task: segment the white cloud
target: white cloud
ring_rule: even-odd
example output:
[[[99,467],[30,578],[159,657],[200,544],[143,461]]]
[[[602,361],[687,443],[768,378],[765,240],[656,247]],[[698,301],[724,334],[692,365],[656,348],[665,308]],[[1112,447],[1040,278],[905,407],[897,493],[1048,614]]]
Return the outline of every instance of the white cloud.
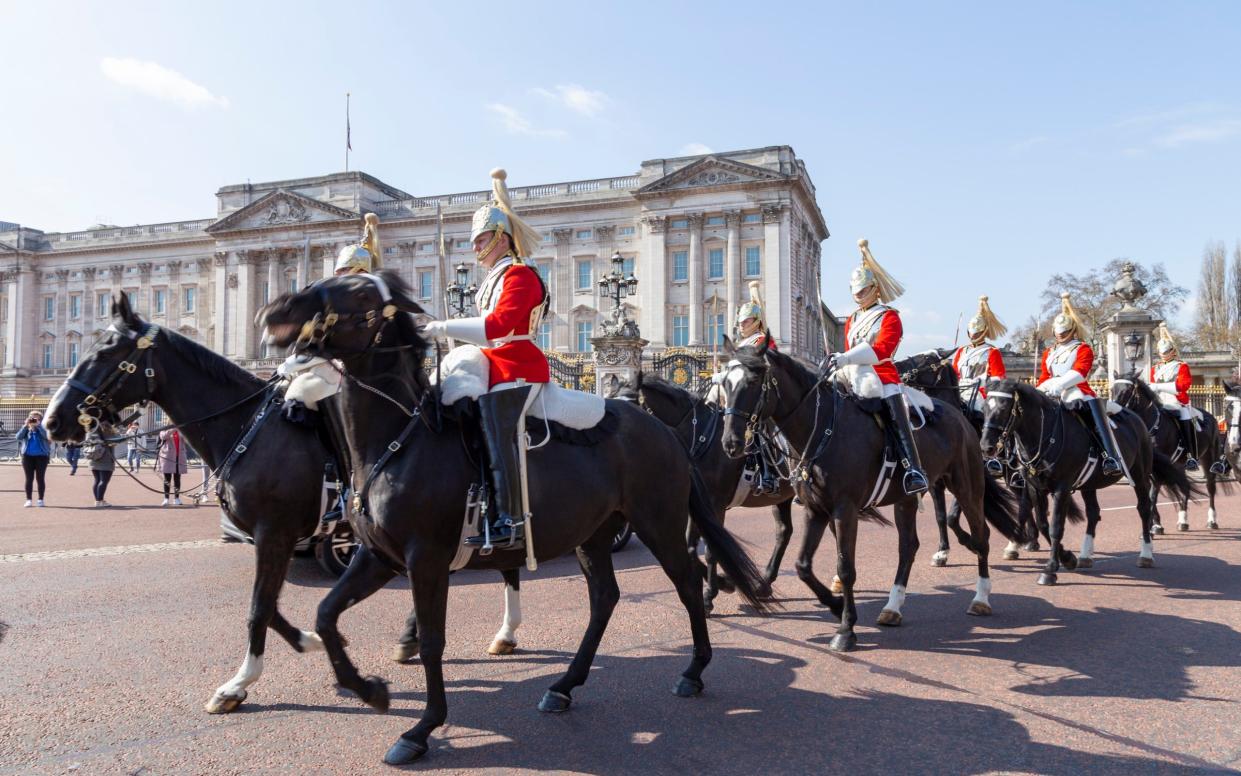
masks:
[[[556,129],[539,129],[534,127],[531,122],[514,107],[498,103],[493,103],[485,106],[499,117],[504,128],[510,133],[534,137],[555,138],[563,138],[568,136],[564,130]]]
[[[1175,148],[1193,143],[1214,142],[1226,139],[1241,133],[1241,119],[1220,119],[1196,123],[1178,125],[1154,140],[1155,145],[1165,148]]]
[[[227,108],[229,104],[226,98],[212,94],[207,88],[192,81],[180,73],[153,62],[134,59],[105,57],[100,62],[100,69],[104,76],[119,85],[133,89],[148,96],[175,103],[186,108],[214,107]]]
[[[701,143],[694,142],[684,145],[680,150],[680,154],[684,156],[709,154],[713,152],[713,148]]]
[[[553,101],[575,112],[588,117],[593,118],[605,109],[610,99],[603,91],[591,90],[576,84],[564,84],[555,86],[552,90],[541,88],[531,90],[536,94]]]

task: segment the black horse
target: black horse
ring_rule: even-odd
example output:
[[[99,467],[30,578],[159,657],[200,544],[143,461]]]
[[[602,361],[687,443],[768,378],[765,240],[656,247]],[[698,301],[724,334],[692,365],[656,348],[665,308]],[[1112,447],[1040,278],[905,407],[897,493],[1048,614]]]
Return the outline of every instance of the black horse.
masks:
[[[1095,450],[1098,446],[1088,421],[1058,400],[1016,379],[1006,379],[989,387],[981,445],[985,456],[994,456],[1010,447],[1021,467],[1040,530],[1050,543],[1050,557],[1037,582],[1044,585],[1056,584],[1060,565],[1070,570],[1093,565],[1094,531],[1101,517],[1096,491],[1121,481],[1123,474],[1104,474]],[[1112,416],[1116,439],[1136,500],[1141,523],[1141,544],[1138,567],[1153,567],[1153,546],[1151,541],[1152,487],[1164,487],[1172,491],[1189,494],[1191,487],[1183,472],[1177,470],[1163,454],[1155,451],[1140,417],[1126,409]],[[1072,491],[1080,491],[1086,508],[1087,524],[1080,559],[1062,546],[1065,519],[1077,509],[1072,504]],[[1046,504],[1049,495],[1053,502],[1049,521]]]
[[[1113,401],[1130,409],[1143,419],[1156,450],[1161,452],[1183,471],[1187,455],[1201,460],[1209,503],[1206,524],[1208,529],[1218,529],[1215,496],[1220,476],[1210,464],[1218,462],[1228,465],[1224,439],[1219,430],[1217,419],[1209,412],[1202,410],[1201,430],[1197,434],[1197,451],[1184,451],[1178,426],[1179,417],[1162,406],[1154,391],[1135,371],[1125,376],[1114,375],[1111,389]],[[1180,498],[1178,507],[1178,530],[1188,531],[1190,527],[1188,519],[1188,494],[1179,494]],[[1152,533],[1164,533],[1158,510],[1158,493],[1152,493]],[[1223,480],[1222,485],[1227,489],[1231,483]]]
[[[730,340],[724,344],[730,359],[724,379],[727,406],[722,443],[729,456],[743,455],[746,438],[756,425],[772,418],[788,440],[795,460],[794,481],[806,513],[806,528],[796,568],[799,576],[841,622],[830,647],[839,652],[856,646],[854,627],[857,617],[853,593],[858,512],[872,506],[893,505],[899,537],[899,563],[890,598],[879,618],[880,625],[899,625],[909,574],[918,546],[916,523],[918,497],[904,494],[899,473],[885,463],[886,433],[862,402],[836,380],[826,380],[795,359],[763,346],[736,348]],[[984,474],[976,433],[955,405],[938,401],[915,436],[929,482],[943,478],[962,505],[970,531],[957,530],[958,539],[978,558],[978,581],[968,614],[990,615],[989,521],[1005,536],[1016,537],[1017,526],[1010,497]],[[815,577],[812,567],[814,555],[830,521],[837,540],[837,575],[843,584],[843,601]],[[882,480],[885,470],[896,475]]]
[[[421,368],[427,345],[415,328],[414,315],[422,312],[397,274],[384,271],[381,283],[369,275],[333,277],[268,305],[262,313],[271,341],[341,359],[345,379],[338,397],[353,474],[355,513],[351,519],[362,544],[348,570],[320,605],[316,624],[340,683],[379,711],[388,709],[387,685],[377,677],[362,679],[346,653],[336,622],[345,609],[370,596],[398,573],[404,572],[412,583],[426,682],[426,705],[421,720],[397,740],[384,759],[391,764],[411,762],[427,752],[429,735],[446,720],[447,706],[442,668],[449,572],[461,547],[464,505],[471,487],[487,480],[469,446],[463,443],[464,419],[444,411]],[[589,589],[590,622],[566,674],[549,688],[538,708],[555,713],[569,709],[572,690],[583,684],[619,595],[611,558],[612,540],[621,522],[627,519],[672,581],[690,619],[694,656],[674,689],[679,696],[696,696],[703,688],[701,675],[712,654],[701,594],[702,569],[685,549],[684,532],[687,511],[743,597],[761,612],[768,609],[762,575],[714,516],[709,495],[669,428],[630,402],[608,400],[604,426],[588,445],[554,439],[528,455],[531,519],[526,541],[539,561],[555,558],[575,549]],[[523,551],[498,548],[488,556],[470,555],[467,568],[514,569],[527,560]]]
[[[267,629],[272,628],[298,652],[324,648],[317,634],[295,628],[279,612],[277,602],[296,543],[316,530],[321,512],[325,460],[329,454],[314,428],[281,420],[275,389],[225,358],[175,332],[143,321],[132,309],[125,294],[113,299],[111,326],[74,369],[48,406],[45,424],[53,439],[82,441],[86,427],[79,422],[79,417],[115,421],[119,410],[148,399],[161,407],[172,422],[181,425],[181,432],[214,472],[233,458],[219,485],[220,505],[231,521],[254,538],[256,564],[249,616],[247,654],[235,677],[217,689],[205,706],[209,713],[225,713],[234,710],[247,696],[247,687],[257,681],[262,673]],[[261,425],[243,455],[231,456],[245,431],[256,423]]]

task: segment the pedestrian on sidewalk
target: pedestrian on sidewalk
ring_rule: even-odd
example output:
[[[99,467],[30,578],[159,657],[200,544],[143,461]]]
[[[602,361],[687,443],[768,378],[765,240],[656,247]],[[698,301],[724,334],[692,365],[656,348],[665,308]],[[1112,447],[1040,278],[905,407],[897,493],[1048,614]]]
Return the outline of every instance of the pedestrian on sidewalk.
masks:
[[[70,476],[75,475],[78,467],[82,451],[82,442],[70,441],[65,444],[65,456],[67,463],[71,466]]]
[[[46,431],[41,424],[42,414],[37,410],[30,413],[24,426],[16,433],[25,477],[25,489],[26,499],[23,507],[30,507],[37,503],[32,501],[32,488],[37,478],[38,507],[44,507],[45,485],[45,476],[52,448]]]
[[[106,490],[116,466],[116,458],[114,446],[106,440],[114,434],[114,428],[108,423],[102,420],[96,428],[89,433],[86,440],[87,456],[94,479],[93,490],[96,507],[111,507],[105,499]]]
[[[131,472],[137,472],[141,464],[141,448],[139,436],[140,432],[140,426],[139,422],[135,420],[127,428],[126,433],[130,438],[127,456],[127,465]]]
[[[163,476],[164,497],[161,506],[169,505],[170,482],[174,489],[173,504],[180,506],[181,475],[186,473],[188,466],[186,444],[176,428],[159,432],[158,467]]]

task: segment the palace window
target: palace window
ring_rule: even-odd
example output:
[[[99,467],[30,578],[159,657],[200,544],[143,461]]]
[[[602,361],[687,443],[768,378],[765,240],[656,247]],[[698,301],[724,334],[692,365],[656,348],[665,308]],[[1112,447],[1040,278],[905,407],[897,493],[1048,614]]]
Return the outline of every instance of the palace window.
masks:
[[[707,326],[708,344],[713,346],[722,342],[721,337],[726,334],[725,325],[725,313],[718,313],[714,315],[707,314]]]
[[[78,363],[79,357],[79,344],[76,342],[68,342],[68,367],[71,368],[75,367]]]
[[[590,240],[593,235],[593,230],[588,229],[586,230],[577,230],[575,234],[575,238],[579,240]]]
[[[70,318],[75,319],[79,318],[81,314],[81,294],[73,294],[69,296],[69,310]]]
[[[688,228],[688,219],[673,219],[670,223],[670,229],[684,229]]]
[[[745,275],[748,277],[755,277],[760,275],[761,266],[760,261],[760,246],[747,246],[745,250]]]
[[[631,226],[622,226],[618,228],[618,236],[633,236],[636,231],[635,227]]]
[[[748,213],[743,215],[742,220],[745,223],[756,223],[761,221],[761,213]]]
[[[542,280],[546,288],[549,297],[553,296],[552,285],[552,263],[548,261],[543,262],[539,262],[534,265],[536,271]]]
[[[105,291],[96,293],[96,318],[107,318],[110,314],[110,293]]]
[[[709,249],[708,255],[709,259],[708,266],[708,279],[721,279],[724,275],[724,250],[721,248]]]
[[[725,220],[723,216],[711,216],[707,217],[705,222],[707,226],[717,226],[725,224]]]
[[[689,330],[688,315],[674,315],[672,318],[672,340],[670,344],[675,347],[683,347],[688,345],[689,337]]]
[[[628,257],[623,257],[622,266],[622,274],[627,277],[635,273],[635,257],[630,256]]]
[[[137,312],[137,292],[134,290],[129,290],[124,292],[128,299],[131,309]]]
[[[419,295],[421,299],[431,299],[433,292],[433,283],[434,273],[431,271],[418,271],[418,279]]]
[[[196,286],[183,286],[183,298],[182,311],[187,314],[195,312],[196,298]]]
[[[154,289],[153,294],[152,305],[154,314],[159,315],[163,315],[166,311],[166,293],[165,289]]]
[[[466,240],[457,240],[456,243],[456,249],[462,249],[470,247],[470,242]]]
[[[44,297],[44,317],[46,321],[50,321],[54,320],[55,314],[55,298],[51,296]]]
[[[579,260],[576,265],[577,269],[577,290],[589,290],[592,286],[592,260]]]
[[[42,347],[42,368],[47,369],[51,369],[53,365],[53,345],[50,343],[45,343]]]
[[[589,321],[579,321],[576,325],[577,350],[580,352],[591,352],[593,348],[590,340],[593,335],[593,323]]]
[[[677,251],[673,253],[673,282],[684,281],[688,280],[688,253],[685,251]]]
[[[536,344],[540,349],[547,350],[551,348],[551,323],[545,321],[540,323],[536,339]]]

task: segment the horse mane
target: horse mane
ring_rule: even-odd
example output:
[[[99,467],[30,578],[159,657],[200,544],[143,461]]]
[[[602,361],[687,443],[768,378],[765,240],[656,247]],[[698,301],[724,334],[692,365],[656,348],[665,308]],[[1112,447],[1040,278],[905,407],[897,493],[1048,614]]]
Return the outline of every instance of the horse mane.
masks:
[[[261,379],[218,353],[169,328],[160,327],[161,333],[165,335],[165,348],[183,358],[200,369],[209,377],[217,381],[237,383],[256,387],[262,383]]]
[[[639,386],[639,393],[648,390],[663,397],[672,403],[678,411],[687,411],[696,404],[703,401],[692,395],[686,390],[658,376],[650,376],[643,374]]]
[[[1010,393],[1023,399],[1039,403],[1048,403],[1052,399],[1032,385],[1017,378],[1007,378],[993,383],[988,387],[989,393],[999,392],[1004,393]]]
[[[430,386],[428,377],[422,367],[431,343],[420,334],[415,316],[425,314],[424,308],[412,299],[410,286],[395,270],[385,269],[377,273],[387,284],[394,300],[402,312],[395,316],[394,321],[399,333],[399,342],[409,347],[411,358],[400,360],[402,372],[399,376],[405,381],[416,386],[420,392],[428,390]]]
[[[749,346],[738,350],[731,357],[748,370],[757,372],[768,368],[765,359],[769,359],[776,365],[784,369],[790,374],[803,390],[810,391],[818,381],[817,367],[805,360],[776,351],[768,349],[764,354],[760,354],[755,346]]]

